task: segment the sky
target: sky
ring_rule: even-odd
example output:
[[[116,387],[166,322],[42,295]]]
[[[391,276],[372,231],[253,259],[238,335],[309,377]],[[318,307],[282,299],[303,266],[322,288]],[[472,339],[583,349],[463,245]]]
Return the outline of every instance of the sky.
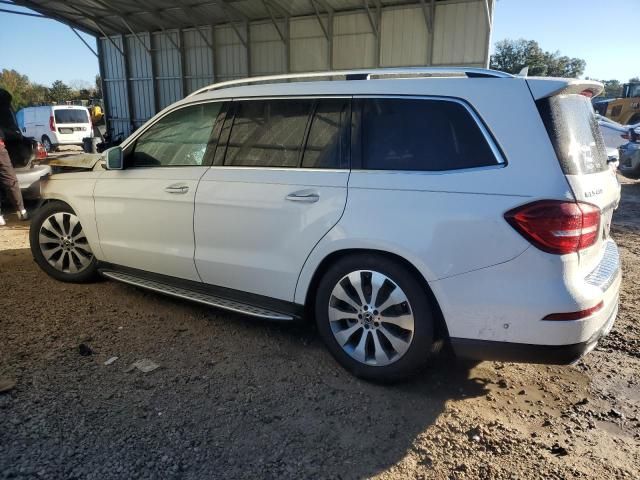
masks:
[[[587,61],[585,76],[600,79],[615,79],[626,81],[635,76],[640,76],[640,62],[638,58],[637,17],[640,0],[497,0],[494,21],[492,42],[508,38],[513,39],[523,38],[537,41],[543,49],[553,51],[559,50],[563,55],[582,58]],[[67,26],[52,20],[15,15],[0,12],[0,69],[14,69],[28,76],[32,81],[47,85],[58,79],[68,83],[80,80],[93,84],[98,68],[97,59]],[[91,36],[81,34],[89,43],[95,50],[95,40]],[[24,11],[30,11],[23,8],[0,4],[2,8]],[[625,22],[626,17],[632,21]]]
[[[587,65],[584,76],[602,80],[617,79],[626,82],[631,78],[640,75],[640,62],[638,46],[638,15],[640,11],[640,0],[497,0],[494,18],[494,28],[492,34],[492,44],[499,40],[524,38],[528,40],[536,40],[544,50],[553,51],[558,50],[564,55],[586,59]]]

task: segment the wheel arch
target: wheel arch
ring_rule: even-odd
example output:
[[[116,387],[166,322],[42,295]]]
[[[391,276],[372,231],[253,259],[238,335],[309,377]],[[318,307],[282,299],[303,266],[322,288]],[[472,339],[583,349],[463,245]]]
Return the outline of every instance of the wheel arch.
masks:
[[[449,336],[446,321],[439,303],[430,285],[422,273],[409,261],[400,255],[382,250],[367,248],[345,248],[328,253],[320,262],[313,273],[304,294],[304,301],[305,317],[309,318],[313,315],[315,300],[314,294],[317,289],[319,282],[330,266],[340,259],[346,256],[356,254],[374,254],[393,260],[402,265],[416,277],[424,287],[424,291],[433,306],[433,312],[436,320],[435,339],[443,341],[447,340]]]
[[[92,250],[95,256],[100,260],[104,259],[100,244],[95,213],[93,197],[93,187],[94,183],[84,178],[84,184],[80,178],[78,183],[74,182],[74,186],[78,186],[78,193],[73,195],[68,194],[68,186],[64,184],[72,182],[53,182],[49,180],[44,187],[47,193],[40,199],[36,212],[46,205],[56,202],[68,206],[79,218]]]

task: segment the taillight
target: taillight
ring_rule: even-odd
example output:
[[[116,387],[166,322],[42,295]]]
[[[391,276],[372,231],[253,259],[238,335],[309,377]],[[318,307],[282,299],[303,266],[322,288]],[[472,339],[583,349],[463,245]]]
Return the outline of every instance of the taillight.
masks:
[[[46,150],[43,145],[39,142],[37,142],[36,151],[36,159],[39,160],[46,159],[48,155]]]
[[[629,133],[624,133],[626,134],[621,134],[621,138],[627,140],[631,139],[630,138],[630,137]]]
[[[543,251],[554,254],[568,254],[587,248],[595,244],[598,237],[600,221],[600,209],[596,206],[588,203],[551,200],[542,200],[518,207],[506,213],[505,218],[515,229],[535,246]]]
[[[49,121],[49,126],[50,130],[54,132],[56,131],[56,127],[54,117],[55,116],[51,115]]]

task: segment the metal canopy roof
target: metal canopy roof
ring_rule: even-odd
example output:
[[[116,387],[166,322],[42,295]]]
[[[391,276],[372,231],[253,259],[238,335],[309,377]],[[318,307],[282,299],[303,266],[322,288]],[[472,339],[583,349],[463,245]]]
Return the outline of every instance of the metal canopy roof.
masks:
[[[438,0],[219,0],[215,1],[209,0],[13,0],[14,4],[30,8],[44,15],[95,36],[117,35],[177,28],[186,28],[204,25],[246,23],[251,21],[284,19],[290,17],[360,11],[365,12],[372,18],[372,10],[382,7],[401,5],[422,5],[425,10]]]

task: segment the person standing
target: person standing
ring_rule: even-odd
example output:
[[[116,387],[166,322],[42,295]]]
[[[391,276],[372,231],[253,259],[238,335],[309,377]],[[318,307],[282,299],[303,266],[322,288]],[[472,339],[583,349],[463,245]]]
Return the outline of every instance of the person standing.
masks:
[[[0,186],[15,209],[20,220],[25,220],[29,218],[25,207],[20,188],[5,142],[20,141],[22,136],[17,126],[11,106],[12,97],[6,90],[0,89]],[[5,225],[5,220],[0,209],[0,226]]]

